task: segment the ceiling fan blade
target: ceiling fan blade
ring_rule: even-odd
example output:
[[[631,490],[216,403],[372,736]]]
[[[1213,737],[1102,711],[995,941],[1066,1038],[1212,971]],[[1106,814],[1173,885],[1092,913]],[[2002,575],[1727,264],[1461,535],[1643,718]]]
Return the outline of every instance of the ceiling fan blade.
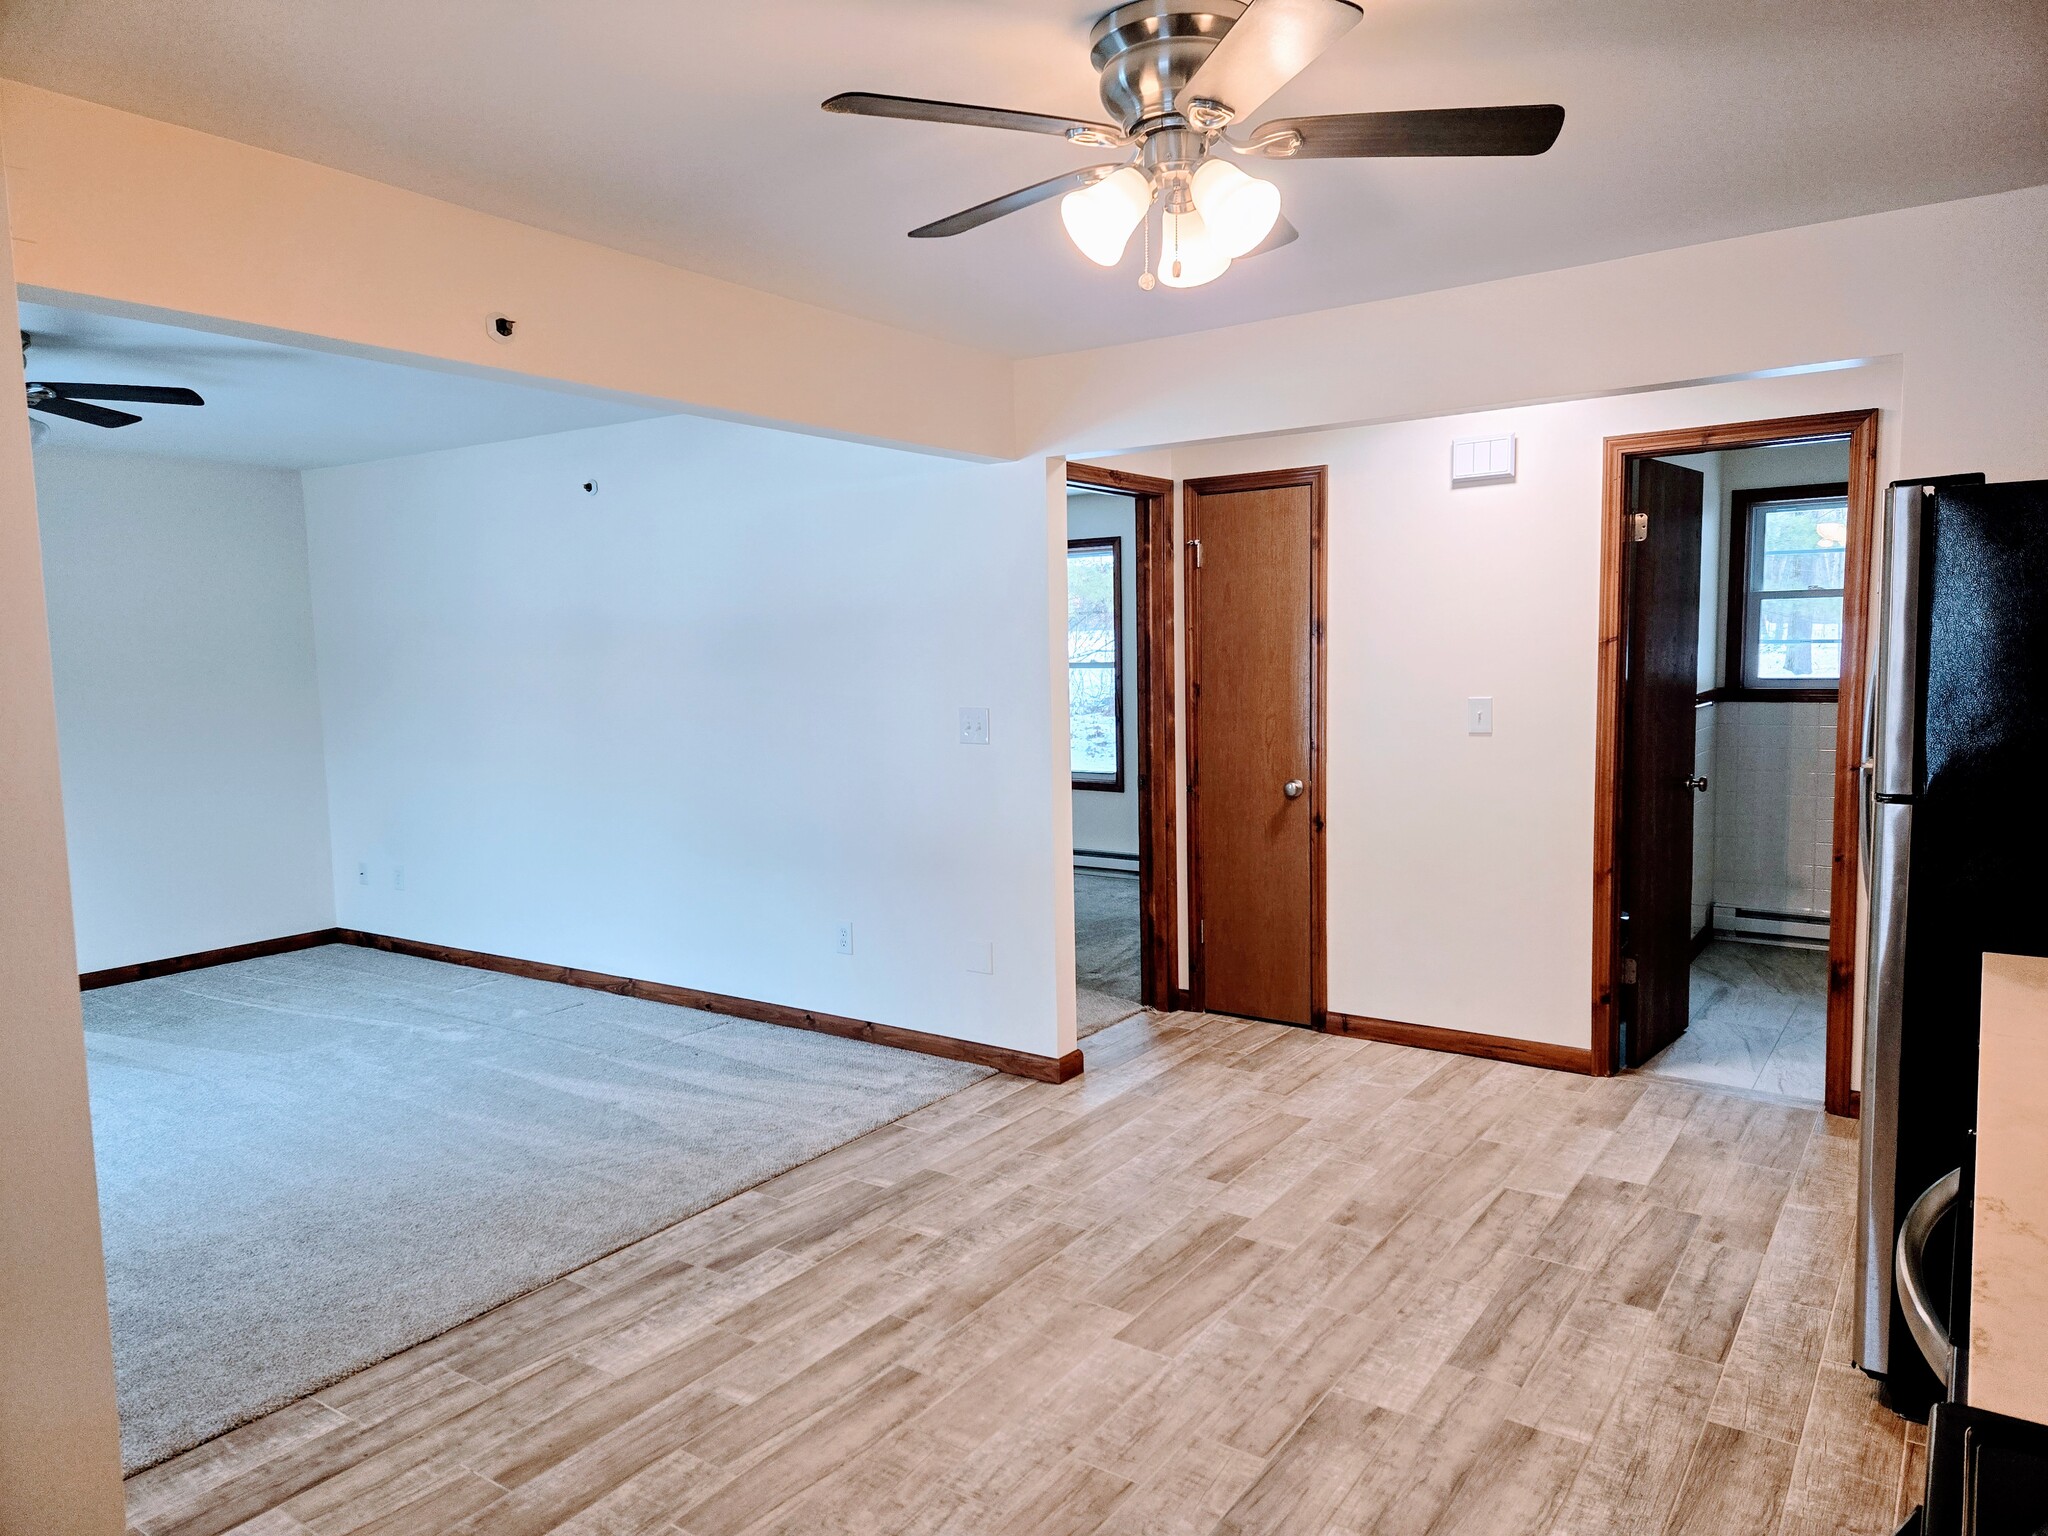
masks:
[[[1290,151],[1279,145],[1265,152],[1275,158],[1315,158],[1540,155],[1549,149],[1559,136],[1566,113],[1560,105],[1536,105],[1364,113],[1277,119],[1261,125],[1253,134],[1254,142],[1283,132],[1299,135],[1299,145]]]
[[[1273,251],[1290,244],[1300,238],[1300,231],[1282,215],[1277,220],[1272,230],[1260,244],[1238,259],[1245,260]]]
[[[1009,193],[911,231],[910,238],[941,238],[960,234],[1022,209],[1070,191],[1089,186],[1123,168],[1118,163],[1084,168]]]
[[[202,397],[188,388],[162,386],[45,382],[31,382],[29,387],[43,389],[58,397],[75,400],[108,400],[191,406],[200,406],[205,403]]]
[[[1253,0],[1177,95],[1183,105],[1204,99],[1222,104],[1240,120],[1248,116],[1361,20],[1362,9],[1348,0]]]
[[[1093,145],[1121,144],[1127,141],[1121,130],[1104,123],[1059,116],[900,96],[850,91],[833,96],[820,105],[828,112],[907,120],[936,122],[1049,134]]]
[[[29,409],[65,417],[103,428],[118,428],[141,421],[143,417],[81,402],[56,398],[29,401]]]

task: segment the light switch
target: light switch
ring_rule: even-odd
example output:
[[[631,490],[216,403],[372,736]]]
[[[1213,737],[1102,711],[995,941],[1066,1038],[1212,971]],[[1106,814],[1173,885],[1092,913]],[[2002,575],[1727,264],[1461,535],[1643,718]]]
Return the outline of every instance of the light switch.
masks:
[[[985,707],[960,707],[959,712],[959,742],[965,745],[987,745],[989,741],[989,710]]]
[[[969,943],[964,950],[965,968],[969,973],[993,975],[994,970],[993,945],[992,941],[978,940]]]
[[[1493,734],[1494,702],[1491,697],[1473,697],[1467,699],[1466,712],[1468,735],[1489,735]]]
[[[1486,439],[1454,440],[1451,481],[1453,486],[1512,482],[1516,473],[1516,439],[1511,435]]]

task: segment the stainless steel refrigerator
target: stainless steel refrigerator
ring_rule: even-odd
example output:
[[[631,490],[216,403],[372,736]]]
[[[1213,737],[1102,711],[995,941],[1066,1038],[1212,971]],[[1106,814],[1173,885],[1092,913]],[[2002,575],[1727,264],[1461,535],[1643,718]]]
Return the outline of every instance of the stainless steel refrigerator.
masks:
[[[1954,1169],[1968,1169],[1975,1112],[1981,962],[1984,952],[2048,954],[2048,481],[1990,484],[1971,476],[1893,485],[1886,499],[1878,568],[1878,661],[1866,715],[1862,836],[1865,977],[1856,1359],[1867,1372],[1882,1377],[1892,1406],[1917,1417],[1944,1391],[1910,1334],[1894,1284],[1893,1257],[1899,1227],[1914,1201]],[[1927,1266],[1946,1281],[1967,1255]]]

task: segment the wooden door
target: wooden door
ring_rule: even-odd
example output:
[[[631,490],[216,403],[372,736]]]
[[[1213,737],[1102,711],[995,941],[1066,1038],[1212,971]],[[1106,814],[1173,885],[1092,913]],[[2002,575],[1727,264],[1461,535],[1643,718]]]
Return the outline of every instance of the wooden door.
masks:
[[[1620,852],[1623,997],[1627,1065],[1639,1065],[1672,1043],[1687,1028],[1689,1004],[1695,741],[1703,478],[1699,472],[1648,458],[1630,460],[1632,521],[1628,549],[1628,615],[1623,733],[1623,822]]]
[[[1188,481],[1185,521],[1188,625],[1190,910],[1198,1003],[1206,1010],[1316,1027],[1323,1022],[1321,668],[1324,469]]]

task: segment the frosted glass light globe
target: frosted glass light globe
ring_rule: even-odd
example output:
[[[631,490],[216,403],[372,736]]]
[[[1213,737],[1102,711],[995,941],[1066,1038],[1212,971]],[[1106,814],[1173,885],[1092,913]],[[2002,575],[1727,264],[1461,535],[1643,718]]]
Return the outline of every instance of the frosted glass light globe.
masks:
[[[1229,267],[1231,258],[1218,245],[1199,212],[1167,213],[1163,220],[1159,273],[1160,281],[1170,287],[1191,288],[1205,284],[1221,276]]]
[[[1263,242],[1274,228],[1280,214],[1280,192],[1276,185],[1253,178],[1226,161],[1211,159],[1204,161],[1191,178],[1192,198],[1218,248],[1231,259],[1246,254]]]
[[[1142,171],[1128,165],[1099,182],[1067,194],[1061,201],[1061,216],[1068,233],[1084,256],[1102,267],[1114,267],[1121,260],[1129,240],[1149,209],[1152,189]]]

